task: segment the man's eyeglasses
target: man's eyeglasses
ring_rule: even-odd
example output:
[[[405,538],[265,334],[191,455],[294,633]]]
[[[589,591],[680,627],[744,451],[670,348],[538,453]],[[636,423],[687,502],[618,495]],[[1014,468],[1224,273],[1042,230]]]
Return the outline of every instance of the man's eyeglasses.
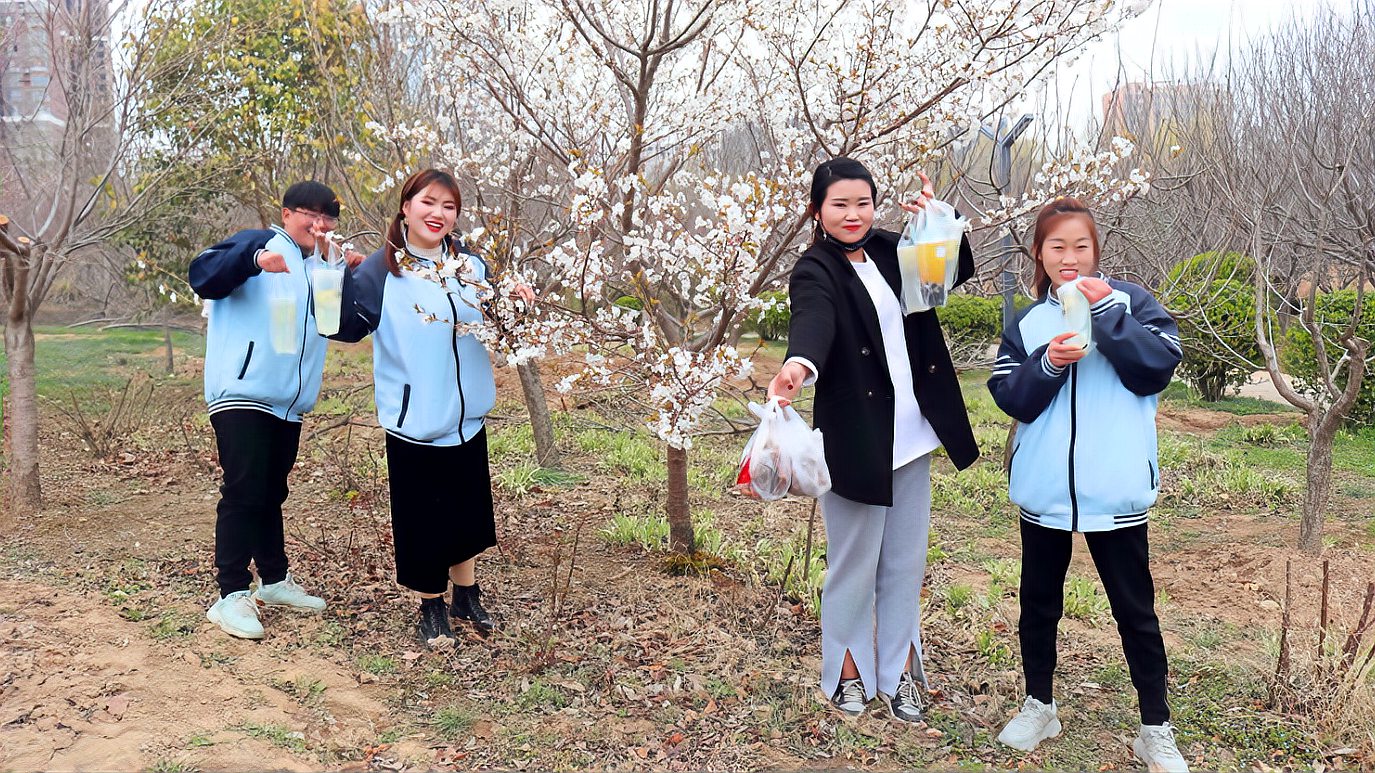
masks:
[[[292,208],[290,211],[301,216],[322,222],[326,226],[335,226],[339,221],[337,217],[331,216],[318,212],[296,208]]]

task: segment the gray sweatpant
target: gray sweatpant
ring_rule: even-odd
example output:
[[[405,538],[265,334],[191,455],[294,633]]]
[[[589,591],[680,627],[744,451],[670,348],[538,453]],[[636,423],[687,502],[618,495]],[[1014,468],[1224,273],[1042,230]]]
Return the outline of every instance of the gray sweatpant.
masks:
[[[820,500],[827,536],[827,569],[821,601],[822,653],[821,690],[829,697],[836,689],[847,649],[855,662],[869,698],[879,692],[893,696],[910,650],[918,655],[912,671],[921,680],[920,593],[924,577],[930,525],[930,457],[929,453],[893,472],[893,507],[865,505],[828,492]]]

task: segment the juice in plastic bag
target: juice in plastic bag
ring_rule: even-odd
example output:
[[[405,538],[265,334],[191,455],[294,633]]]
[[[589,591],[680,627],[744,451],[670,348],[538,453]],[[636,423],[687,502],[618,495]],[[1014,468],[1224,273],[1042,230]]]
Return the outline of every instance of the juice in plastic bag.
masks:
[[[295,289],[291,284],[291,274],[286,273],[271,275],[272,291],[269,302],[270,306],[270,318],[271,340],[274,351],[279,354],[293,354],[297,353],[298,336],[297,301]]]
[[[960,247],[966,221],[957,214],[952,206],[942,201],[931,199],[922,210],[909,216],[898,244],[897,252],[902,279],[902,303],[905,315],[945,305],[957,273]]]
[[[1067,332],[1073,332],[1074,336],[1067,340],[1068,343],[1076,345],[1088,352],[1092,351],[1094,347],[1092,336],[1092,322],[1090,304],[1078,286],[1082,278],[1061,285],[1056,292],[1062,307]]]

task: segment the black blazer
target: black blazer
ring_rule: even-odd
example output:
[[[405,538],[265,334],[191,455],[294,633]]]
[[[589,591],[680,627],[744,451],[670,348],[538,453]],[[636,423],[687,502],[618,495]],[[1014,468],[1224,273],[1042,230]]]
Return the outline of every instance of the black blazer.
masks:
[[[877,313],[865,286],[840,249],[823,242],[809,247],[792,270],[790,285],[791,314],[788,357],[803,357],[816,365],[814,425],[823,432],[826,459],[836,494],[863,504],[892,506],[894,396]],[[972,465],[979,455],[958,382],[935,310],[906,315],[904,328],[917,402],[957,469]],[[899,297],[901,282],[896,253],[898,234],[878,229],[864,250]],[[967,238],[961,244],[956,284],[964,283],[975,271],[972,253]]]

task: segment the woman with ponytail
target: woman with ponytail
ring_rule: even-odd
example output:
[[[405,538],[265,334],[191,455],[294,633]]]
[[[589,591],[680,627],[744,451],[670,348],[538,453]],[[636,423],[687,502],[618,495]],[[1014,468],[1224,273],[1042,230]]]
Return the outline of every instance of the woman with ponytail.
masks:
[[[475,556],[496,544],[492,494],[484,421],[495,402],[495,384],[488,351],[469,329],[483,322],[482,302],[490,287],[485,264],[453,235],[462,197],[453,175],[431,168],[411,176],[402,186],[399,207],[389,226],[385,244],[354,270],[352,298],[347,300],[338,340],[355,341],[373,335],[375,396],[379,424],[385,429],[397,581],[420,596],[417,638],[428,645],[453,636],[449,616],[486,631],[494,624],[482,605],[475,573]],[[523,286],[517,291],[530,304],[533,292]],[[444,591],[452,582],[452,605],[445,604]]]

